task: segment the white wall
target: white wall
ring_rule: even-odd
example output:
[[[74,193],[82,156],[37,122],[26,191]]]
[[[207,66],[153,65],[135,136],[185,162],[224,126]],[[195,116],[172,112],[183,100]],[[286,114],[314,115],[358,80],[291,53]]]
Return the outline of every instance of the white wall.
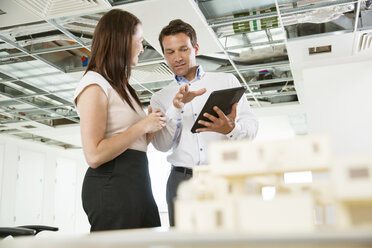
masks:
[[[169,162],[167,162],[166,158],[169,152],[165,152],[167,153],[157,151],[150,142],[147,153],[149,164],[149,170],[151,179],[152,189],[153,194],[160,213],[161,223],[162,227],[169,227],[168,211],[167,207],[166,198],[166,186],[171,166]]]
[[[336,155],[348,155],[352,156],[372,154],[372,99],[371,95],[372,91],[372,58],[371,61],[357,62],[338,65],[332,65],[306,69],[303,72],[305,89],[307,95],[312,95],[312,101],[305,104],[308,120],[308,129],[310,133],[326,133],[330,135],[332,139],[332,144]]]
[[[85,213],[82,207],[81,196],[81,189],[83,180],[87,167],[81,150],[65,150],[60,148],[6,136],[0,136],[0,226],[12,226],[32,224],[40,224],[60,227],[60,233],[88,233],[90,227]],[[166,200],[166,184],[170,170],[170,165],[166,160],[167,153],[158,152],[150,144],[148,152],[150,176],[151,176],[154,197],[158,205],[161,218],[162,226],[169,227]]]
[[[268,141],[272,140],[287,139],[294,137],[296,134],[292,127],[291,126],[289,121],[289,117],[285,115],[281,115],[283,116],[262,117],[258,117],[259,125],[259,129],[256,137],[254,141],[262,141],[266,140]]]
[[[363,156],[372,154],[372,100],[371,96],[372,88],[372,49],[357,53],[358,38],[354,40],[366,31],[333,35],[325,35],[316,37],[297,39],[288,42],[287,48],[296,87],[299,94],[301,103],[305,110],[309,134],[325,134],[330,136],[333,150],[335,156]],[[313,55],[309,55],[308,51],[309,47],[325,46],[332,45],[332,53]]]
[[[254,141],[268,141],[284,139],[288,139],[292,138],[297,135],[307,134],[307,124],[304,106],[296,102],[297,103],[291,103],[275,104],[267,106],[256,108],[252,108],[257,117],[259,123],[259,127],[257,135]]]
[[[84,233],[89,232],[89,225],[81,204],[81,188],[82,182],[87,166],[82,155],[82,151],[70,151],[60,148],[0,135],[0,226],[11,226],[33,224],[56,226],[60,228],[60,232],[67,233]],[[56,206],[56,203],[63,204],[62,206]]]

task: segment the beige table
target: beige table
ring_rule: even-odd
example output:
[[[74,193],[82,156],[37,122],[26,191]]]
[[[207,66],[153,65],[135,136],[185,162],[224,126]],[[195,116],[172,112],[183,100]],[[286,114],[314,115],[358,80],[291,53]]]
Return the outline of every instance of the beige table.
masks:
[[[298,248],[321,247],[333,248],[354,247],[372,247],[372,230],[359,230],[332,232],[320,232],[309,234],[300,233],[294,234],[247,234],[225,233],[204,234],[182,233],[172,230],[165,230],[158,227],[153,229],[142,229],[122,231],[115,231],[96,233],[89,235],[82,235],[70,237],[61,237],[57,235],[53,237],[35,238],[19,238],[5,242],[0,242],[0,248],[85,248],[119,248],[134,247],[161,248],[184,247],[224,247],[228,248],[253,247],[266,248],[273,247],[294,247]]]

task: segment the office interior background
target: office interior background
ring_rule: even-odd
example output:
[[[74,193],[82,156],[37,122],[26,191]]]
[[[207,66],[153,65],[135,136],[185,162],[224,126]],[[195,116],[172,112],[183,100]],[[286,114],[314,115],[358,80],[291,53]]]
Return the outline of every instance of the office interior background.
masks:
[[[256,141],[284,139],[311,134],[329,135],[332,143],[333,153],[337,156],[370,156],[372,152],[372,79],[372,43],[372,2],[363,0],[146,0],[0,0],[0,226],[16,226],[30,224],[41,224],[59,227],[61,233],[89,233],[89,225],[81,204],[81,185],[87,166],[82,153],[79,126],[79,119],[72,102],[74,87],[82,76],[89,60],[92,34],[99,19],[104,13],[113,8],[119,8],[135,14],[144,24],[145,51],[140,56],[139,64],[133,69],[130,81],[146,108],[153,93],[164,87],[174,78],[163,57],[158,40],[159,31],[171,20],[179,18],[189,23],[196,29],[200,51],[196,61],[207,71],[233,73],[247,89],[245,94],[258,118],[260,126]],[[162,225],[167,226],[167,207],[165,199],[165,186],[170,167],[166,159],[167,153],[158,152],[150,145],[148,153],[153,190],[162,218]]]

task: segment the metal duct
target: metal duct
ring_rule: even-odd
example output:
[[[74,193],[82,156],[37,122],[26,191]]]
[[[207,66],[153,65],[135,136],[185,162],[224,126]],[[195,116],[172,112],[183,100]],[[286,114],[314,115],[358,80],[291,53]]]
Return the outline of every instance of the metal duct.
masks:
[[[326,7],[318,9],[303,13],[299,13],[286,16],[282,16],[283,23],[285,26],[292,25],[300,23],[323,23],[330,22],[337,19],[341,16],[346,12],[349,12],[354,10],[354,5],[352,4],[348,4],[350,5],[334,6]]]

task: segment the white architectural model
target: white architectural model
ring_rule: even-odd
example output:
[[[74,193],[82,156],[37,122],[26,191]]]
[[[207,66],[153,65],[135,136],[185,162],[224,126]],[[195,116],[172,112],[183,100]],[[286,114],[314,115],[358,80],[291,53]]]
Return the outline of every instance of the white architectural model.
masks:
[[[372,160],[356,161],[344,161],[338,162],[332,159],[329,142],[326,137],[310,136],[305,136],[290,140],[265,143],[252,143],[248,141],[229,141],[213,144],[209,151],[210,165],[194,168],[194,178],[180,185],[175,205],[175,214],[176,228],[181,231],[200,232],[217,232],[221,231],[254,233],[271,232],[275,233],[286,232],[309,232],[324,228],[348,228],[365,225],[372,227]],[[302,172],[311,171],[313,178],[312,183],[289,184],[284,181],[284,175],[293,172]],[[265,200],[261,192],[266,189],[272,190],[275,195]]]

